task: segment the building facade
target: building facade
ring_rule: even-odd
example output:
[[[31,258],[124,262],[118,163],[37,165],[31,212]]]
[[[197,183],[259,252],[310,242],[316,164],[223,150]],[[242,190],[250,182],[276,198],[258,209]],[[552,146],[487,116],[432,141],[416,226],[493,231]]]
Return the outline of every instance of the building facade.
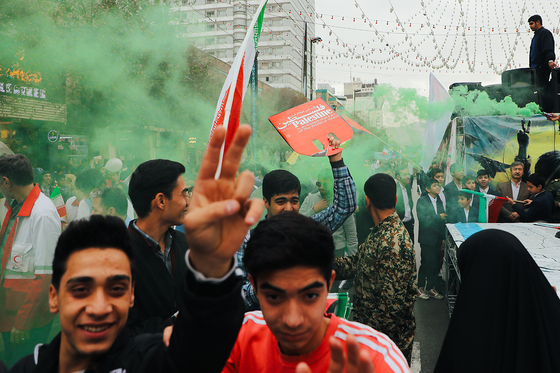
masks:
[[[308,23],[310,10],[314,9],[315,1],[291,0],[282,0],[267,3],[258,49],[258,74],[259,80],[276,88],[290,88],[304,93],[303,77],[304,63],[304,37],[306,26],[308,38],[307,57],[307,97],[314,91],[311,80],[315,71],[310,54],[312,47],[310,42],[315,36],[315,24]],[[177,14],[177,20],[181,27],[181,36],[189,39],[192,45],[231,65],[246,34],[247,28],[250,24],[259,6],[260,0],[239,0],[234,2],[222,0],[179,0],[174,10]]]

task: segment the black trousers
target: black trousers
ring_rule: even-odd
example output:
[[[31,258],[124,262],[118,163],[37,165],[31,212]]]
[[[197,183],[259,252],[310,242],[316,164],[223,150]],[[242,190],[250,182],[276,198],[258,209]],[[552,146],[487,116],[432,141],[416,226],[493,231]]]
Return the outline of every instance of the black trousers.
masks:
[[[442,265],[441,254],[442,245],[440,241],[438,244],[434,245],[420,244],[421,250],[421,264],[418,273],[418,287],[425,287],[426,292],[436,286],[438,282],[438,276]]]
[[[413,243],[414,245],[414,220],[410,220],[408,221],[403,223],[404,226],[408,232],[410,236]]]

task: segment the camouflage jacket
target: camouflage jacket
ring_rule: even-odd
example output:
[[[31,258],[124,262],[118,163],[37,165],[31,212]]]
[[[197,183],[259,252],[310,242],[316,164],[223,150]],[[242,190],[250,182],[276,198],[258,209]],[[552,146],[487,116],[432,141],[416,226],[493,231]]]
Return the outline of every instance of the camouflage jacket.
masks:
[[[374,227],[364,243],[359,248],[355,255],[341,258],[335,258],[335,270],[337,274],[337,279],[355,278],[355,296],[352,300],[354,307],[354,320],[367,325],[388,335],[402,351],[408,348],[412,342],[415,331],[415,319],[413,313],[413,309],[416,297],[416,273],[415,254],[413,244],[409,235],[396,212],[383,220],[378,226]]]

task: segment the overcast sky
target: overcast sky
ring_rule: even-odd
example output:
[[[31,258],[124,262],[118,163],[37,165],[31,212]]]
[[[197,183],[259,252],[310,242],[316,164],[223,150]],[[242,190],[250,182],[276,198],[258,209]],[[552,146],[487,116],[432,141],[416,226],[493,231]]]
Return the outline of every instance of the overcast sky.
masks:
[[[560,27],[560,6],[558,1],[546,2],[537,0],[532,3],[519,0],[506,1],[484,0],[316,0],[314,17],[307,20],[315,22],[315,34],[323,39],[322,43],[315,46],[316,53],[317,83],[329,83],[341,93],[342,83],[350,81],[351,77],[358,77],[367,82],[389,83],[396,87],[417,88],[421,94],[428,95],[429,85],[429,73],[433,72],[446,89],[452,82],[479,81],[486,85],[501,82],[500,72],[507,66],[511,68],[528,67],[528,51],[532,36],[526,20],[533,14],[541,14],[545,27],[554,32],[556,44],[556,55],[560,57],[558,32]],[[425,66],[422,61],[428,62],[430,66]]]

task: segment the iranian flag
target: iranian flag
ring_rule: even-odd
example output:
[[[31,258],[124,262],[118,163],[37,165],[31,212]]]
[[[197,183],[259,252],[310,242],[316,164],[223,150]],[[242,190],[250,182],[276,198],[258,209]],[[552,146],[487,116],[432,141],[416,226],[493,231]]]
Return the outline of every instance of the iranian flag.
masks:
[[[229,146],[238,127],[239,127],[241,107],[249,82],[256,54],[263,22],[265,7],[268,0],[263,0],[257,10],[246,35],[235,58],[228,74],[220,95],[210,135],[210,139],[218,126],[223,125],[227,130],[226,139],[222,147],[219,165],[216,174],[216,178],[220,176],[223,157]]]
[[[507,198],[492,195],[479,192],[472,191],[468,189],[461,189],[461,191],[473,194],[481,198],[479,206],[479,216],[478,223],[496,223],[500,213],[502,207],[504,203],[508,201]]]
[[[53,202],[57,209],[57,211],[60,217],[62,225],[67,223],[67,214],[65,204],[59,188],[57,185],[53,190],[50,196],[51,201]]]

